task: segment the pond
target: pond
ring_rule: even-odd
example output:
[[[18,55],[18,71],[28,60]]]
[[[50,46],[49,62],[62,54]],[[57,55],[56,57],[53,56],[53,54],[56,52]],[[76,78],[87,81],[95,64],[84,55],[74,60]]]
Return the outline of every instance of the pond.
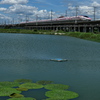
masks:
[[[18,79],[30,79],[34,82],[41,80],[47,80],[54,81],[54,83],[61,84],[69,85],[70,86],[69,90],[72,91],[76,92],[81,96],[72,100],[100,100],[100,43],[88,41],[88,40],[77,39],[77,38],[65,36],[47,35],[26,34],[20,34],[4,33],[0,33],[0,81],[12,81]],[[36,91],[36,95],[37,100],[41,100],[46,96],[43,96],[42,90],[39,90],[39,95]],[[61,62],[57,62],[49,60],[51,59],[67,59],[67,61]],[[33,94],[31,90],[28,96],[28,94],[26,94],[27,98],[30,94]],[[2,97],[2,100],[6,100],[6,97]],[[47,90],[43,90],[44,92]]]

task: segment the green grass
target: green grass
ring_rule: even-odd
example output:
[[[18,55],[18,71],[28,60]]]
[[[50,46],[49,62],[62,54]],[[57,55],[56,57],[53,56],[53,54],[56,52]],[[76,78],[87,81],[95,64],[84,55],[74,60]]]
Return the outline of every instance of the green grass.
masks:
[[[61,30],[57,31],[51,30],[35,30],[21,29],[0,29],[0,33],[17,33],[30,34],[44,34],[55,35],[56,32],[57,34],[57,35],[61,35],[75,37],[88,40],[98,42],[100,42],[100,34],[99,33],[97,34],[92,33],[78,32],[66,32]],[[59,34],[60,33],[65,33],[63,34]]]
[[[78,38],[92,41],[99,42],[100,42],[100,34],[89,33],[79,32],[69,32],[64,35],[74,37]]]

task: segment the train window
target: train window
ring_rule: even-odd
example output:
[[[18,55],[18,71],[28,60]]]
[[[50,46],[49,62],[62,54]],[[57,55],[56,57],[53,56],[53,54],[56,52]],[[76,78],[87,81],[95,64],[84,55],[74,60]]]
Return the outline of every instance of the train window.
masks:
[[[90,17],[87,16],[83,16],[88,18]]]

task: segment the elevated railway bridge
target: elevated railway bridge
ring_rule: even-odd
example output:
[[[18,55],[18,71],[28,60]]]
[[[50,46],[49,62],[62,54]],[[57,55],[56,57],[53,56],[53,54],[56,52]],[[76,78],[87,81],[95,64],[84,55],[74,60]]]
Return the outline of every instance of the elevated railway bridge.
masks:
[[[33,30],[33,29],[36,30],[58,30],[69,31],[67,32],[71,31],[86,32],[94,32],[95,34],[95,32],[99,33],[100,31],[100,20],[96,20],[98,21],[66,21],[68,22],[64,21],[56,21],[42,22],[37,22],[39,21],[35,22],[29,22],[17,24],[13,24],[12,26],[12,24],[8,25],[0,25],[1,29],[2,27],[15,28],[30,29]]]
[[[26,29],[31,29],[46,30],[58,30],[71,31],[86,32],[100,32],[100,20],[96,21],[76,21],[71,22],[69,21],[70,22],[63,21],[59,21],[57,22],[55,21],[56,22],[52,21],[47,23],[43,22],[45,23],[38,23],[40,22],[34,23],[25,23],[24,25]]]

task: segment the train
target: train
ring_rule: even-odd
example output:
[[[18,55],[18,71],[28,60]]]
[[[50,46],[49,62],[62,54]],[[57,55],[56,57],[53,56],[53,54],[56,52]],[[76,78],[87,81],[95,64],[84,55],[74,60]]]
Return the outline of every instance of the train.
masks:
[[[69,23],[74,23],[84,21],[91,21],[91,18],[87,16],[83,15],[79,16],[77,16],[67,17],[61,16],[57,18],[53,19],[52,18],[50,19],[44,20],[30,21],[22,22],[19,24],[26,24],[30,26],[31,25],[39,25],[37,26],[42,25],[52,25],[50,24],[55,25],[56,25],[60,24],[58,25],[62,24],[60,25],[64,24],[62,25]]]

